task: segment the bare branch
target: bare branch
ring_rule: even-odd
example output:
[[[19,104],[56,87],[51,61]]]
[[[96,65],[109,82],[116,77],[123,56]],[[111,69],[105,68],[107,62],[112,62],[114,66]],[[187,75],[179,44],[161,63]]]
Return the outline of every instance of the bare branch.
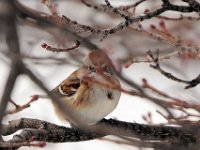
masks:
[[[150,57],[154,60],[155,65],[150,65],[151,67],[157,70],[162,74],[168,78],[181,83],[187,84],[188,85],[184,88],[187,89],[197,86],[200,82],[200,75],[199,75],[194,79],[190,81],[180,79],[176,77],[170,73],[169,73],[165,71],[161,68],[159,63],[158,58],[159,54],[158,56],[158,52],[157,50],[157,54],[155,58],[150,51],[148,53]]]
[[[15,107],[15,109],[7,111],[6,111],[5,115],[10,115],[21,111],[31,106],[30,105],[30,104],[38,99],[38,97],[36,96],[32,96],[32,98],[28,101],[30,102],[25,103],[27,104],[21,105],[21,106],[15,103],[14,101],[10,100],[10,101]]]
[[[49,26],[56,27],[61,29],[70,35],[72,39],[79,41],[80,43],[84,45],[90,49],[94,50],[98,50],[99,49],[96,45],[91,42],[86,38],[84,38],[73,32],[68,29],[63,23],[59,22],[55,22],[54,18],[52,19],[51,20],[51,16],[48,15],[29,8],[23,5],[16,0],[17,1],[14,1],[16,7],[19,13],[21,13],[21,17],[22,16],[34,19],[39,22],[43,22],[47,24]]]
[[[21,61],[20,60],[15,58],[19,53],[20,51],[17,33],[16,29],[15,16],[16,12],[15,11],[15,7],[13,6],[13,2],[9,1],[1,1],[7,8],[3,9],[5,10],[0,12],[3,14],[0,14],[0,21],[2,22],[5,29],[4,33],[5,31],[6,40],[9,50],[11,62],[12,66],[5,86],[3,94],[1,98],[0,107],[0,123],[1,123],[9,100],[11,99],[10,97],[15,83],[16,79],[20,73],[20,69],[19,67],[21,63]],[[1,124],[0,125],[0,136],[2,131]],[[7,11],[7,9],[9,10],[11,11]],[[4,14],[5,16],[1,15]]]
[[[127,136],[137,138],[144,140],[178,140],[177,142],[183,143],[187,146],[187,143],[195,143],[196,139],[195,140],[195,135],[190,133],[190,131],[183,131],[180,127],[155,126],[143,125],[135,123],[131,123],[109,119],[110,120],[103,119],[101,122],[94,126],[96,129],[91,132],[91,131],[69,128],[64,127],[55,125],[41,120],[24,118],[22,119],[10,121],[8,125],[3,125],[3,135],[9,135],[21,129],[28,128],[30,129],[23,130],[20,134],[20,136],[16,136],[16,140],[19,142],[30,140],[33,136],[36,141],[57,142],[69,142],[82,141],[89,140],[102,137],[103,136],[111,134],[112,135],[123,136]],[[96,128],[98,126],[104,126],[104,130],[100,130]]]
[[[79,47],[80,44],[79,41],[76,41],[75,44],[69,47],[64,49],[60,48],[56,48],[48,45],[45,43],[44,42],[41,46],[44,48],[49,51],[56,52],[65,52],[73,50]]]

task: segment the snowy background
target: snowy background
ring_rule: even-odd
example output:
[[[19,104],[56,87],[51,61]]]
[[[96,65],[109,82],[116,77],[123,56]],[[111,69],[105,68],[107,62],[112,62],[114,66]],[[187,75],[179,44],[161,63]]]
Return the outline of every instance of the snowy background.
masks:
[[[161,74],[148,66],[150,65],[141,63],[139,64],[133,65],[127,69],[123,68],[125,75],[140,84],[142,84],[141,79],[145,78],[154,86],[163,91],[166,91],[170,94],[177,97],[187,99],[194,101],[199,98],[199,87],[194,88],[186,92],[184,89],[184,85],[174,82],[160,75]],[[157,124],[166,122],[166,120],[155,111],[157,110],[164,111],[147,100],[131,96],[123,93],[116,109],[109,115],[105,118],[116,118],[125,121],[141,123],[146,123],[141,117],[149,112],[152,112],[153,123]],[[56,40],[47,33],[24,25],[18,27],[19,31],[21,50],[26,53],[30,53],[35,56],[48,56],[61,55],[55,53],[53,54],[41,48],[41,44],[45,42],[55,44]],[[34,72],[45,84],[50,89],[52,89],[75,70],[79,67],[66,64],[67,65],[45,65],[37,64],[32,60],[25,60],[30,67],[33,68]],[[4,123],[10,120],[24,117],[35,118],[48,121],[56,124],[69,126],[69,124],[62,122],[55,116],[51,102],[47,99],[40,99],[30,105],[32,106],[16,114],[7,116],[4,119]],[[77,149],[84,150],[97,149],[111,150],[109,149],[122,150],[131,150],[138,149],[131,146],[115,144],[104,140],[100,140],[96,139],[91,141],[72,143],[52,144],[48,142],[46,147],[42,148],[44,150],[53,150],[55,149],[64,150],[68,149],[73,150]],[[17,80],[12,96],[16,103],[23,104],[29,100],[31,95],[44,93],[27,77],[22,74]],[[87,16],[89,12],[87,7],[83,6],[77,7],[76,2],[71,0],[67,2],[61,1],[57,2],[57,7],[60,14],[64,14],[67,16],[75,17],[73,19],[85,24],[88,20],[80,16]],[[193,69],[195,68],[199,68],[199,61],[192,60],[183,63],[180,59],[174,59],[166,65],[175,64],[175,67],[178,68],[178,76],[187,79],[191,79],[200,73],[200,69]],[[0,80],[0,96],[2,94],[9,69],[9,62],[4,58],[0,56],[0,71],[1,75]],[[30,0],[23,0],[23,3],[32,8],[49,13],[48,9],[38,1]],[[111,3],[117,5],[124,4],[124,1],[110,1]],[[98,15],[94,18],[99,22],[106,21],[101,19],[102,15]],[[126,4],[128,4],[132,1],[126,0]],[[23,148],[19,150],[26,150],[27,146]],[[38,150],[34,147],[30,149]],[[101,45],[106,45],[106,42]],[[122,86],[127,86],[122,83]],[[191,74],[186,74],[188,72]]]

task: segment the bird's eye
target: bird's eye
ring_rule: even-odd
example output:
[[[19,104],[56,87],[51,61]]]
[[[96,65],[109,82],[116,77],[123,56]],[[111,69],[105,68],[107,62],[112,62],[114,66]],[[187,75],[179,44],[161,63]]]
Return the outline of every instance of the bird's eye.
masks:
[[[103,68],[104,71],[109,74],[112,74],[111,69],[108,65],[105,65]]]
[[[88,70],[93,72],[97,71],[96,70],[94,67],[90,66],[88,66]]]

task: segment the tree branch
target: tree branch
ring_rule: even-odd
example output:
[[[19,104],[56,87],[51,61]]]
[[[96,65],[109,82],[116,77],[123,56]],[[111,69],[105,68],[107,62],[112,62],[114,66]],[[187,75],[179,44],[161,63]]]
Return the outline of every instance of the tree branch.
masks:
[[[9,49],[9,51],[11,62],[11,69],[6,83],[0,105],[0,123],[2,122],[3,117],[5,113],[6,108],[9,100],[17,77],[20,73],[20,67],[19,67],[21,63],[20,59],[18,59],[15,57],[19,55],[20,51],[18,37],[16,28],[15,17],[15,8],[12,1],[0,1],[8,8],[2,9],[5,11],[1,11],[0,18],[0,20],[2,24],[5,29],[4,31],[5,33],[7,45]],[[0,136],[1,134],[1,123],[0,125]],[[9,11],[6,10],[8,9]]]
[[[36,20],[38,22],[42,22],[47,24],[43,24],[44,26],[48,25],[48,27],[56,27],[63,30],[64,31],[73,39],[81,44],[82,44],[92,50],[98,50],[99,48],[89,40],[80,36],[74,32],[70,31],[66,25],[67,24],[63,24],[65,23],[55,21],[55,19],[51,18],[52,17],[46,14],[29,8],[23,5],[22,5],[18,0],[14,1],[19,16],[23,16],[23,18],[30,18]]]
[[[106,135],[126,136],[131,137],[138,138],[142,140],[159,140],[163,141],[167,140],[171,142],[187,145],[193,143],[191,144],[195,144],[196,140],[196,135],[200,134],[197,131],[195,134],[191,131],[185,131],[180,127],[158,126],[152,126],[141,124],[125,122],[112,119],[107,119],[109,120],[104,119],[93,127],[97,127],[98,126],[102,126],[106,127],[102,130],[96,130],[92,133],[89,129],[87,131],[80,129],[69,128],[57,125],[36,119],[22,118],[22,119],[10,121],[8,125],[3,125],[3,129],[2,133],[4,136],[12,134],[21,129],[25,129],[17,136],[10,141],[20,142],[24,142],[30,140],[33,136],[36,141],[57,142],[74,142],[81,141],[90,140],[102,137]]]

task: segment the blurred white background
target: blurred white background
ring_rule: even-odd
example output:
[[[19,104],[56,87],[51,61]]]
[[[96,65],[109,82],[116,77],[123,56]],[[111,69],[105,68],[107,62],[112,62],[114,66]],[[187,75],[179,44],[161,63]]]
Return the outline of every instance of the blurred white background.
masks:
[[[125,75],[141,85],[142,78],[146,78],[151,84],[159,89],[179,98],[187,99],[198,102],[200,86],[198,86],[192,89],[184,90],[184,85],[172,81],[166,78],[156,71],[149,67],[149,64],[139,63],[141,64],[135,64],[127,69],[123,68]],[[131,96],[123,93],[116,109],[109,115],[105,118],[116,118],[125,121],[141,123],[146,123],[141,117],[151,111],[152,114],[153,123],[157,124],[166,122],[166,120],[155,111],[157,110],[164,111],[147,100]],[[26,26],[19,26],[19,31],[21,50],[26,53],[31,53],[35,56],[59,56],[60,54],[56,53],[52,53],[44,50],[41,46],[42,43],[47,42],[54,45],[56,41],[48,34],[40,30],[31,28]],[[67,65],[45,65],[35,64],[31,61],[26,60],[28,65],[33,69],[35,74],[38,75],[48,88],[52,89],[74,71],[78,66]],[[56,124],[69,126],[69,124],[62,122],[56,117],[50,100],[46,99],[39,99],[39,100],[31,104],[31,107],[24,110],[23,111],[13,115],[9,115],[4,118],[4,123],[6,123],[10,120],[24,117],[35,118],[48,121]],[[120,145],[103,140],[93,140],[84,142],[55,144],[47,143],[47,147],[41,148],[44,150],[52,150],[56,149],[63,150],[69,149],[73,150],[78,149],[84,150],[97,149],[111,150],[109,149],[121,150],[138,149],[131,146],[124,145]],[[22,75],[18,78],[12,94],[12,99],[18,104],[23,104],[27,102],[32,95],[43,93],[43,91],[36,86],[28,77]],[[78,21],[83,24],[87,22],[87,18],[84,18],[89,12],[87,7],[83,6],[78,7],[74,1],[64,2],[66,1],[59,1],[57,7],[60,14],[64,14],[67,16],[74,17],[73,19]],[[175,59],[170,62],[166,63],[166,65],[174,64],[177,69],[176,74],[181,78],[188,79],[192,79],[200,73],[199,67],[200,63],[198,60],[193,60],[185,62],[178,59]],[[1,70],[0,85],[0,95],[2,94],[9,69],[9,62],[5,62],[3,58],[0,57],[0,66]],[[38,1],[30,0],[23,0],[23,3],[32,8],[49,13],[48,9]],[[96,14],[95,19],[100,22],[104,22],[101,19],[101,15]],[[117,5],[124,3],[126,1],[122,1],[118,3],[114,3],[114,0],[110,3]],[[29,148],[23,147],[19,150],[25,150]],[[132,0],[126,0],[127,5]],[[128,88],[127,86],[122,83],[122,86]],[[30,149],[38,150],[34,147]],[[9,109],[13,108],[11,105]],[[173,70],[171,70],[173,74]]]

